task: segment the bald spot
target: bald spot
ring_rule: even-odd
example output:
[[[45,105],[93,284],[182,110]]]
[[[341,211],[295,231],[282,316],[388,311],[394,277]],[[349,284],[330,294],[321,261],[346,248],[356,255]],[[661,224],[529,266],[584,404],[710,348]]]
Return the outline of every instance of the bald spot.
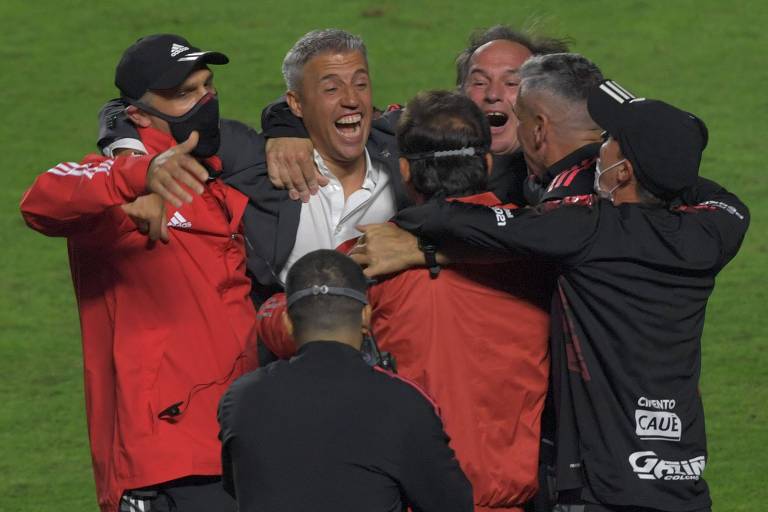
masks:
[[[469,74],[478,69],[495,68],[504,68],[506,71],[517,72],[522,65],[532,54],[526,47],[518,43],[506,40],[493,40],[479,47],[472,55],[470,59],[470,63]]]

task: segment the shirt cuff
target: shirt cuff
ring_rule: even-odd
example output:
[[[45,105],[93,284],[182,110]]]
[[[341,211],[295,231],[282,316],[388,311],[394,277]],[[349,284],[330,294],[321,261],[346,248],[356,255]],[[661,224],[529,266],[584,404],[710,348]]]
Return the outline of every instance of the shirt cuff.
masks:
[[[115,141],[102,149],[102,153],[106,156],[111,158],[115,157],[114,152],[120,149],[129,149],[146,155],[148,152],[143,144],[140,140],[131,138],[122,138]]]

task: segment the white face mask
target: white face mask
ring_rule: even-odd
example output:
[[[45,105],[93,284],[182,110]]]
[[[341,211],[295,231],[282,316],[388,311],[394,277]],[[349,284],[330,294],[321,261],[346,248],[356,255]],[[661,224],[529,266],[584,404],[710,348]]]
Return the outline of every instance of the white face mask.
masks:
[[[612,193],[621,185],[618,183],[608,191],[605,191],[600,188],[600,179],[603,174],[615,168],[619,165],[626,161],[626,157],[616,162],[605,169],[601,169],[600,161],[598,158],[596,166],[594,184],[594,192],[601,198],[613,201]]]

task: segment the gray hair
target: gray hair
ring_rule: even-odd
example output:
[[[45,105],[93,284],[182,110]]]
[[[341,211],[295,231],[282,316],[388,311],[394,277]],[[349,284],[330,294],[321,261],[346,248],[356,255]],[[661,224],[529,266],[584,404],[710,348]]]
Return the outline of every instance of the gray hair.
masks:
[[[599,68],[593,63],[581,55],[573,53],[554,53],[554,54],[535,56],[528,59],[520,69],[520,93],[522,94],[530,90],[544,90],[571,103],[585,103],[591,89],[603,80],[603,76]]]
[[[300,89],[303,76],[303,69],[306,63],[314,57],[322,53],[332,52],[337,53],[344,53],[357,51],[361,52],[367,64],[367,51],[363,40],[359,37],[339,29],[322,29],[310,31],[297,41],[285,56],[282,66],[282,73],[288,90],[296,91]]]

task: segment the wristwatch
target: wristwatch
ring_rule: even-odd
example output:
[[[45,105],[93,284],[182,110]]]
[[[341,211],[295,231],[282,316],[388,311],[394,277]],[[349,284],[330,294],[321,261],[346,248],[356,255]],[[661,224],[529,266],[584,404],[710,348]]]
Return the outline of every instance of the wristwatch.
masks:
[[[437,253],[437,247],[434,243],[427,239],[419,236],[418,241],[418,248],[424,253],[426,265],[428,267],[430,278],[434,279],[438,277],[441,267],[437,261],[436,255]]]

